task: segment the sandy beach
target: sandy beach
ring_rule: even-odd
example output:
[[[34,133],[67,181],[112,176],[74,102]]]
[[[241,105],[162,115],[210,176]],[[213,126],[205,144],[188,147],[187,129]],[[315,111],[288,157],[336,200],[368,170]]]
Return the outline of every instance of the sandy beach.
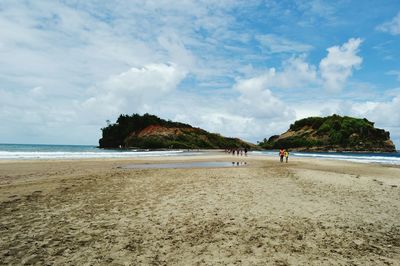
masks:
[[[400,265],[400,167],[338,161],[291,158],[288,164],[279,162],[278,158],[258,156],[234,157],[222,153],[199,156],[107,160],[37,161],[0,161],[0,264],[77,265]],[[189,162],[192,161],[242,161],[248,164],[238,167],[177,169],[125,169],[120,167],[137,163]]]

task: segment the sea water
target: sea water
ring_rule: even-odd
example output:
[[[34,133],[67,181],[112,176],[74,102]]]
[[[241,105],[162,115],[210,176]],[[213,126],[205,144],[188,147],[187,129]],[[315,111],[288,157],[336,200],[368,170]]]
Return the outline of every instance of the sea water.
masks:
[[[289,157],[289,161],[291,157],[295,158],[297,157],[310,158],[315,158],[328,159],[349,161],[363,163],[376,163],[387,164],[400,165],[400,153],[399,151],[395,153],[363,153],[341,152],[290,152]],[[276,156],[278,159],[278,151],[256,151],[251,153],[255,155],[259,155]]]
[[[85,145],[55,145],[33,144],[0,144],[0,160],[24,160],[47,159],[72,159],[95,158],[125,158],[146,157],[169,156],[185,156],[198,155],[203,154],[200,152],[193,152],[181,150],[155,151],[132,150],[112,149],[100,149],[95,146]]]
[[[0,144],[0,160],[24,160],[47,159],[72,159],[95,158],[124,158],[147,157],[172,156],[192,156],[204,154],[205,153],[182,150],[153,151],[110,149],[100,149],[95,146],[87,145],[55,145],[33,144]],[[400,153],[356,153],[344,152],[340,153],[330,152],[313,153],[309,152],[290,152],[290,158],[302,157],[307,158],[333,159],[365,163],[376,163],[400,165]],[[255,151],[248,154],[255,155],[278,156],[278,151]]]

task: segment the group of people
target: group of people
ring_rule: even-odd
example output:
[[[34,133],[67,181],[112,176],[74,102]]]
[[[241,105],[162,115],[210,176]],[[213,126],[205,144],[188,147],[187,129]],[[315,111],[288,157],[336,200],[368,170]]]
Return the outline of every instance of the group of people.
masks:
[[[230,154],[231,153],[233,154],[231,155],[243,156],[243,153],[246,157],[247,156],[248,150],[247,148],[242,149],[239,148],[235,149],[229,149],[224,151]]]
[[[231,149],[227,149],[226,148],[225,153],[231,154],[231,152],[233,156],[237,155],[238,156],[243,156],[243,155],[247,156],[248,150],[247,148],[242,149],[238,148],[235,148]],[[283,149],[282,147],[279,151],[280,162],[283,163],[285,158],[286,163],[288,163],[289,153],[288,149]]]
[[[279,152],[280,160],[280,161],[282,164],[284,160],[284,156],[286,160],[286,163],[288,163],[289,152],[286,148],[285,150],[281,148]]]

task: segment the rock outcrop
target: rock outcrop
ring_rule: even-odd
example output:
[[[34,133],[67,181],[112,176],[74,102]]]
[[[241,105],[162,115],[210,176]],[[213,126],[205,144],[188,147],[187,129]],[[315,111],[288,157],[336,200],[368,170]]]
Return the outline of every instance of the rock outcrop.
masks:
[[[141,115],[135,114],[131,116],[127,115],[121,115],[115,124],[110,124],[106,127],[102,129],[102,138],[99,140],[100,148],[128,148],[151,149],[221,149],[245,147],[250,148],[259,148],[255,145],[236,138],[225,137],[215,133],[211,133],[199,128],[192,127],[191,125],[171,121],[167,121],[150,114]]]
[[[311,117],[299,120],[290,126],[289,130],[282,134],[273,136],[258,145],[266,149],[273,149],[286,148],[299,151],[340,151],[367,152],[396,152],[395,147],[393,143],[390,139],[390,133],[382,129],[375,128],[374,123],[365,119],[354,118],[346,116],[342,117],[338,115],[334,115],[326,117]]]

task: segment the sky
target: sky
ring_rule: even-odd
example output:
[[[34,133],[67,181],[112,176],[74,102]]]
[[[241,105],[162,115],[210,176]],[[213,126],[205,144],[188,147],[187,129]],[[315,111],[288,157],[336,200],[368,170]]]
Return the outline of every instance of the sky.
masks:
[[[245,1],[224,0],[84,1],[48,1],[0,0],[0,143],[75,144],[97,145],[107,119],[114,123],[120,114],[149,113],[168,119],[183,122],[231,137],[238,137],[254,143],[286,131],[295,120],[310,116],[345,115],[363,118],[375,122],[375,126],[389,131],[396,146],[400,150],[400,0],[340,0],[334,1],[312,0],[287,1],[283,0]]]

